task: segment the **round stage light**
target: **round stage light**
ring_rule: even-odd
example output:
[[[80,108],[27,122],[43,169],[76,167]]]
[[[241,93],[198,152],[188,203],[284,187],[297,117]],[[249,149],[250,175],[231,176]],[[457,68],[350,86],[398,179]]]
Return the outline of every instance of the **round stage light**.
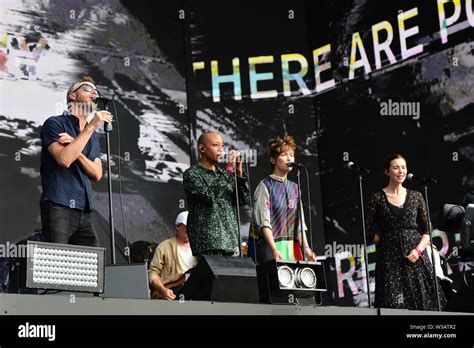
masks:
[[[312,289],[316,287],[317,281],[316,275],[312,268],[305,267],[303,268],[298,268],[295,273],[295,285],[299,288],[303,288]]]
[[[293,285],[294,281],[294,275],[293,270],[289,267],[285,265],[282,265],[277,268],[278,279],[281,287],[289,287]]]

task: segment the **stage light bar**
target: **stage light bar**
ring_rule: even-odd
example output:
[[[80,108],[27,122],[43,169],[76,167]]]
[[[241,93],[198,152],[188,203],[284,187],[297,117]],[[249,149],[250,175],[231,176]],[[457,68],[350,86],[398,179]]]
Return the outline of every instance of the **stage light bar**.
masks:
[[[277,261],[273,259],[257,266],[257,270],[260,298],[262,302],[279,303],[286,303],[293,298],[313,298],[319,293],[327,291],[324,266],[322,260],[317,262],[303,261]],[[288,296],[293,294],[293,297]]]
[[[22,273],[25,277],[24,285],[28,288],[50,289],[83,292],[104,293],[105,248],[50,243],[31,241],[27,241],[27,248],[28,252],[26,262],[23,263],[25,268]]]

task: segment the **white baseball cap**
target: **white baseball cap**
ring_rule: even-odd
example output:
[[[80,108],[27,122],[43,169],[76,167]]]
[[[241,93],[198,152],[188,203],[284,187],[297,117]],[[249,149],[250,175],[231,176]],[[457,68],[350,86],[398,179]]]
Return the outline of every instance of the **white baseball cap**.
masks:
[[[175,224],[176,225],[182,224],[187,225],[188,211],[184,211],[178,214],[176,219]]]

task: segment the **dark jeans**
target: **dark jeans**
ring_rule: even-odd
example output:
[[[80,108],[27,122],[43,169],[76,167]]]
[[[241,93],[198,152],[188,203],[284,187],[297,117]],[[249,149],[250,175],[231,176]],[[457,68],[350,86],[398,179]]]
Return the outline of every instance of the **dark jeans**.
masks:
[[[270,249],[265,241],[263,237],[262,237],[257,240],[250,236],[249,235],[248,242],[248,256],[252,258],[256,265],[264,263],[273,259],[273,257]],[[256,259],[254,258],[256,253]],[[256,252],[254,251],[256,247]]]
[[[53,202],[48,200],[40,203],[41,211],[42,229],[46,242],[78,245],[91,246],[99,246],[98,238],[92,223],[92,212],[88,212],[77,209],[73,209]]]

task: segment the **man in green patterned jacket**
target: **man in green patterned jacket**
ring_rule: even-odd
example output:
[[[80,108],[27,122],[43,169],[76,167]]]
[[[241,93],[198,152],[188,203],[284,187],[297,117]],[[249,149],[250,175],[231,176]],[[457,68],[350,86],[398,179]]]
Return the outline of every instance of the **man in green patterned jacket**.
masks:
[[[183,183],[187,199],[189,212],[188,221],[188,232],[191,248],[194,256],[209,255],[234,255],[239,249],[239,241],[236,210],[237,208],[235,190],[235,176],[233,172],[236,169],[239,204],[247,204],[250,196],[247,180],[242,169],[242,161],[236,161],[235,157],[230,159],[226,169],[222,168],[218,163],[224,148],[222,137],[217,132],[205,132],[198,138],[198,146],[201,157],[199,161],[184,172]]]

